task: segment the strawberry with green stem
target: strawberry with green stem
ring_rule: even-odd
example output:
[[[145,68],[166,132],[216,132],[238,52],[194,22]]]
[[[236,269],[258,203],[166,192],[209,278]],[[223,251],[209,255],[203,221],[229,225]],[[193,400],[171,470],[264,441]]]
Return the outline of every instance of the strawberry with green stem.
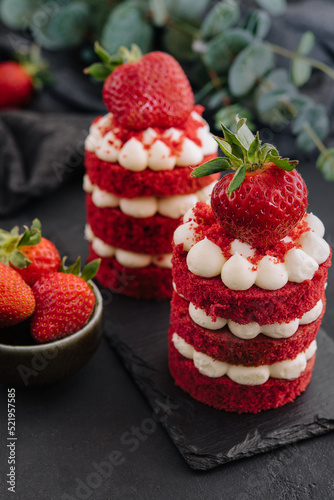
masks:
[[[301,176],[295,169],[298,162],[280,157],[276,148],[270,144],[261,144],[258,133],[254,136],[246,124],[246,119],[237,117],[237,132],[234,134],[221,123],[224,138],[215,138],[225,156],[216,158],[194,169],[191,175],[197,177],[233,169],[234,173],[223,176],[216,184],[212,192],[211,203],[213,213],[228,235],[248,243],[255,248],[265,248],[270,247],[289,234],[292,229],[298,224],[306,212],[307,202],[307,188]]]
[[[143,129],[154,126],[164,128],[182,126],[188,117],[194,106],[194,96],[189,82],[179,63],[171,55],[156,50],[143,56],[139,48],[134,44],[130,50],[124,47],[120,48],[118,54],[112,56],[96,42],[95,50],[103,63],[95,63],[84,71],[101,80],[105,80],[103,88],[103,99],[107,108],[114,116],[117,122],[124,127],[133,130]]]
[[[50,272],[59,270],[61,263],[61,259],[58,250],[52,242],[41,235],[41,224],[38,219],[34,219],[30,229],[26,226],[24,232],[20,235],[18,226],[15,226],[12,230],[8,232],[0,228],[0,262],[13,267],[23,278],[31,286],[43,275]]]
[[[24,53],[16,54],[16,60],[5,61],[0,63],[0,109],[12,109],[20,108],[26,105],[32,100],[35,90],[39,90],[46,84],[51,84],[51,78],[48,65],[41,57],[39,46],[33,45],[28,53]]]
[[[81,272],[80,270],[81,264],[79,256],[75,264],[67,268],[64,267],[65,258],[59,272],[53,272],[43,276],[33,285],[32,289],[36,302],[36,308],[31,321],[31,333],[34,339],[40,343],[52,341],[72,334],[82,328],[89,320],[94,309],[95,303],[95,295],[88,281],[94,277],[99,267],[100,259],[97,259],[87,264]]]

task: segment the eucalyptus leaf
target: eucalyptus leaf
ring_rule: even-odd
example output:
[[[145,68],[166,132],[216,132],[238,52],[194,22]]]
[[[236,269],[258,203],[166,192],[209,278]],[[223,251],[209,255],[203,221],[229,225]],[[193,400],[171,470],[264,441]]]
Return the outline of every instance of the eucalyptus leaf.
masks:
[[[271,15],[276,16],[283,14],[286,10],[287,4],[286,0],[256,0],[257,4],[262,8],[263,8],[268,11]]]
[[[285,102],[291,102],[291,98],[297,93],[295,89],[291,84],[289,89],[288,87],[282,88],[274,88],[262,94],[257,100],[256,104],[257,108],[260,113],[266,113],[271,111],[279,106]]]
[[[3,23],[10,28],[16,30],[23,29],[27,27],[30,23],[31,18],[35,11],[38,6],[38,2],[35,0],[2,0],[0,4],[0,18]]]
[[[212,38],[220,34],[225,30],[235,25],[239,19],[240,15],[239,6],[235,0],[223,0],[216,3],[205,17],[203,22],[201,26],[201,34],[204,39]]]
[[[168,18],[168,13],[165,1],[163,0],[149,0],[149,8],[152,16],[152,20],[155,25],[159,27],[160,27],[164,26]]]
[[[263,77],[273,66],[273,54],[267,45],[263,43],[257,43],[247,47],[239,53],[229,70],[228,79],[229,89],[234,96],[239,97],[248,94],[253,89],[259,78]]]
[[[253,130],[255,129],[255,125],[252,122],[253,116],[250,110],[237,103],[227,106],[222,108],[218,110],[214,117],[215,122],[214,122],[216,130],[221,128],[220,122],[224,123],[228,129],[232,131],[232,132],[236,132],[236,125],[235,116],[238,115],[247,118],[247,122],[250,129]]]
[[[42,6],[35,13],[31,20],[30,27],[37,43],[50,50],[56,50],[64,48],[77,46],[81,43],[82,39],[88,28],[89,22],[89,9],[86,3],[82,1],[75,1],[60,7],[53,15],[46,16]],[[43,19],[43,22],[36,20]]]
[[[310,126],[318,136],[322,140],[328,133],[329,125],[329,121],[325,109],[322,105],[315,105],[315,104],[306,107],[300,111],[297,116],[292,123],[292,132],[295,134],[299,134],[304,132],[306,126]]]
[[[229,161],[225,158],[217,157],[195,168],[191,173],[191,177],[201,177],[213,174],[218,173],[231,168]]]
[[[212,109],[217,108],[217,107],[222,105],[224,99],[228,97],[229,95],[227,89],[225,89],[225,88],[215,92],[210,98],[207,103],[207,107],[208,109]]]
[[[327,181],[334,181],[334,147],[327,149],[320,154],[318,158],[316,163],[316,167],[321,171],[324,177]]]
[[[146,12],[139,3],[132,0],[128,0],[117,5],[111,12],[103,28],[101,35],[101,45],[110,53],[116,53],[120,45],[129,48],[133,44],[138,45],[144,54],[151,50],[153,38],[153,28],[146,18]]]
[[[306,31],[302,36],[299,45],[297,49],[297,53],[301,55],[306,55],[311,51],[313,47],[315,42],[315,38],[314,34],[310,31]]]
[[[186,21],[200,25],[203,17],[203,14],[210,5],[211,0],[165,0],[168,12],[172,19],[176,19]]]
[[[306,62],[302,60],[297,58],[297,59],[292,60],[290,69],[291,79],[295,85],[299,87],[303,85],[310,79],[312,72],[312,67]]]
[[[297,135],[297,146],[304,151],[312,151],[315,147],[315,141],[323,140],[329,131],[329,120],[326,114],[324,107],[320,105],[310,105],[302,109],[292,123],[292,132]],[[317,138],[314,140],[314,135]]]
[[[164,33],[162,39],[163,46],[165,50],[176,58],[180,61],[193,61],[197,56],[192,49],[192,38],[186,33],[180,31],[172,27],[170,29],[169,27],[164,30]]]
[[[269,32],[271,25],[271,19],[268,13],[263,10],[257,9],[252,12],[248,17],[245,24],[245,29],[249,31],[253,34],[255,38],[264,39]]]
[[[251,33],[239,28],[228,30],[228,31],[214,38],[208,45],[206,53],[204,55],[204,61],[207,66],[219,74],[223,74],[228,71],[235,56],[241,52],[246,47],[250,45],[253,41],[253,37]]]

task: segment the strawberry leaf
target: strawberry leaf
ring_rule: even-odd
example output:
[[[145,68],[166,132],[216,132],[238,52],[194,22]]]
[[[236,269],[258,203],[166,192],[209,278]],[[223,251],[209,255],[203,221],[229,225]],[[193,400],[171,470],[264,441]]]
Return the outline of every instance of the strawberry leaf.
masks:
[[[248,158],[251,164],[252,163],[257,163],[261,161],[260,155],[260,151],[261,145],[259,137],[259,132],[257,132],[255,137],[251,144],[250,145],[248,151]]]
[[[245,178],[246,168],[246,164],[242,164],[235,173],[228,187],[227,192],[228,197],[241,185]]]
[[[94,278],[98,270],[100,265],[101,259],[95,259],[87,264],[83,269],[80,276],[86,282]]]
[[[84,73],[93,76],[96,80],[100,81],[104,81],[111,73],[112,72],[107,66],[102,63],[94,63],[88,67],[84,70]]]
[[[223,152],[230,160],[231,168],[236,170],[243,162],[241,158],[237,156],[238,152],[238,151],[242,151],[239,149],[237,152],[236,149],[239,146],[234,145],[234,149],[233,147],[230,143],[218,137],[214,137],[214,138]],[[243,157],[242,153],[241,154]]]
[[[220,157],[211,160],[197,167],[191,172],[191,176],[194,177],[201,177],[209,175],[223,171],[231,168],[230,164],[228,160]]]
[[[271,153],[270,152],[267,156],[267,162],[268,160],[272,162],[280,168],[286,171],[291,171],[295,168],[299,161],[295,160],[291,160],[287,158],[281,158]]]
[[[247,151],[255,138],[251,131],[249,129],[246,124],[246,120],[245,118],[239,119],[237,115],[237,131],[236,135],[240,142],[243,147],[244,147]]]
[[[31,263],[31,261],[21,252],[17,250],[12,254],[12,256],[10,258],[10,263],[16,267],[16,268],[21,269],[28,267]]]
[[[76,276],[79,276],[81,268],[81,260],[80,256],[79,256],[74,264],[70,266],[66,267],[65,264],[67,257],[65,257],[67,256],[63,257],[62,262],[60,269],[60,273],[61,272],[68,274],[72,274]]]

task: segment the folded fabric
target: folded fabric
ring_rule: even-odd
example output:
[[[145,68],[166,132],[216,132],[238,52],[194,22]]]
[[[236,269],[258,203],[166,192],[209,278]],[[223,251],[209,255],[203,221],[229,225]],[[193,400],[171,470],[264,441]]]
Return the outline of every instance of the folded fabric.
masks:
[[[26,111],[10,111],[0,113],[0,216],[6,215],[20,208],[34,197],[45,196],[75,176],[82,175],[83,170],[84,140],[87,135],[90,124],[95,115],[62,113],[43,114]]]

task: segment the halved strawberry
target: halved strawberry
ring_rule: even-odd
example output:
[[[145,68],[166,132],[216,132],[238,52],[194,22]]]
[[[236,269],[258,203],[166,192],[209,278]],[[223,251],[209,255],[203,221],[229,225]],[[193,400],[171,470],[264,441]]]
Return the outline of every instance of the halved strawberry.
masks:
[[[214,187],[211,198],[211,205],[214,214],[229,236],[245,241],[255,248],[265,248],[270,247],[289,234],[292,229],[298,224],[306,212],[307,202],[307,188],[300,174],[294,169],[298,162],[280,157],[278,152],[272,144],[261,144],[258,133],[254,136],[246,125],[246,120],[237,118],[237,131],[235,135],[221,123],[225,138],[216,138],[217,141],[225,156],[214,159],[194,169],[191,175],[197,177],[231,169],[236,173],[224,176]]]

